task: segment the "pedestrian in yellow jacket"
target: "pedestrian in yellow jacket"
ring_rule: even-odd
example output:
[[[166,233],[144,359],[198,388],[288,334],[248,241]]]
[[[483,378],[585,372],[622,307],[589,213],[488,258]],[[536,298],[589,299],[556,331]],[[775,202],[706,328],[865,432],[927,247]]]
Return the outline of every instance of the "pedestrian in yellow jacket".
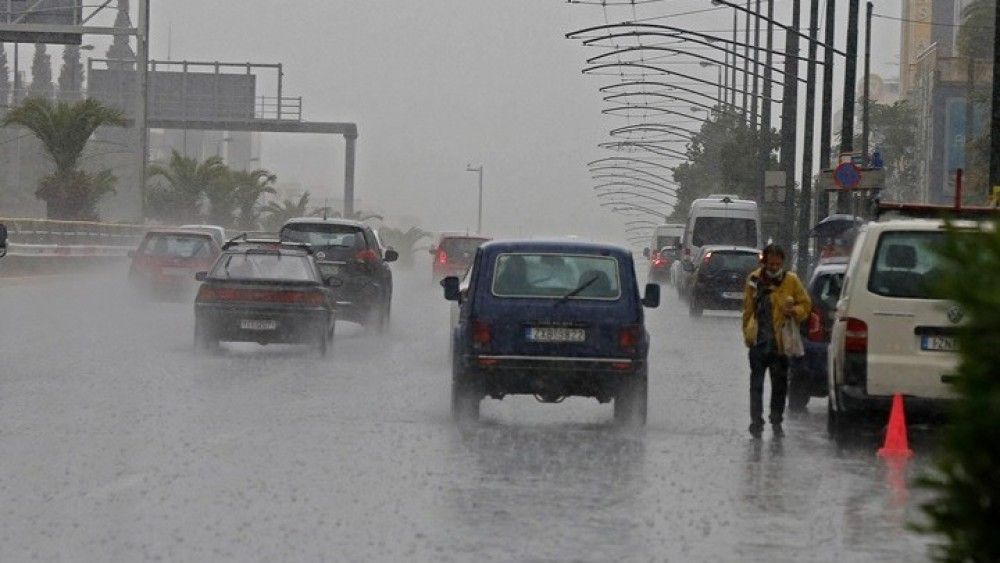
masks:
[[[795,323],[796,327],[807,318],[811,310],[811,299],[796,274],[784,270],[785,252],[779,245],[771,244],[764,249],[762,257],[762,267],[752,272],[748,277],[744,290],[742,325],[744,340],[749,350],[750,376],[750,405],[751,423],[748,431],[757,439],[763,431],[763,387],[765,372],[769,372],[771,381],[770,420],[775,435],[779,437],[783,435],[782,425],[788,384],[788,361],[782,337],[782,329],[786,323]]]

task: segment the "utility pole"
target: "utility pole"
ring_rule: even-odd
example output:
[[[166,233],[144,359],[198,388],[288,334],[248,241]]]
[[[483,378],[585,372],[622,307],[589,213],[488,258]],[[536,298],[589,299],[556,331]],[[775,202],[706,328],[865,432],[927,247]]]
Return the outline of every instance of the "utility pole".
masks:
[[[825,14],[825,42],[823,77],[822,105],[821,110],[820,170],[831,170],[832,130],[832,104],[834,53],[832,47],[835,36],[835,1],[827,0]],[[824,190],[817,194],[817,221],[825,218],[829,212],[829,192]]]
[[[853,151],[855,104],[856,70],[857,62],[859,11],[859,0],[849,0],[849,6],[844,87],[843,114],[841,134],[841,153],[849,153]],[[848,212],[848,195],[842,189],[837,196],[837,207],[839,212],[843,213]]]
[[[868,165],[869,137],[870,77],[870,56],[871,34],[871,23],[873,8],[873,3],[869,0],[866,4],[866,20],[865,41],[863,91],[862,124],[862,132],[861,147],[863,162]],[[966,97],[971,98],[971,89]],[[965,122],[970,123],[971,119],[967,118]]]
[[[784,87],[782,101],[781,131],[782,135],[781,154],[781,163],[785,176],[784,202],[780,232],[780,242],[789,250],[793,238],[795,187],[795,164],[797,132],[796,124],[797,116],[798,64],[799,42],[798,34],[785,32],[785,64]],[[801,0],[793,0],[791,28],[797,31],[800,25],[800,8]]]
[[[478,172],[478,178],[479,193],[478,202],[477,234],[481,234],[482,230],[483,200],[483,165],[476,167],[471,167],[471,165],[467,165],[467,171],[472,172]]]
[[[736,90],[738,65],[737,63],[738,53],[737,31],[738,19],[738,13],[734,8],[733,15],[732,40],[733,54],[732,62],[731,99],[732,107],[735,108],[737,104]]]
[[[149,27],[150,9],[150,0],[140,0],[138,9],[137,52],[138,104],[135,121],[139,138],[138,159],[138,173],[140,204],[139,210],[140,214],[139,221],[144,224],[146,217],[146,189],[148,154],[148,126],[147,122],[148,106]]]
[[[754,12],[754,47],[753,78],[752,93],[753,105],[751,111],[751,122],[753,131],[757,133],[760,129],[758,123],[759,100],[758,96],[759,70],[759,64],[760,20],[760,0],[756,0]]]
[[[744,54],[743,77],[743,110],[744,122],[748,114],[748,94],[750,89],[749,84],[749,63],[750,59],[749,54],[750,26],[750,14],[751,0],[746,0],[745,24],[744,35]]]
[[[801,199],[799,209],[798,238],[799,248],[797,270],[801,275],[805,275],[809,262],[808,258],[809,232],[812,221],[812,215],[811,211],[813,199],[812,186],[813,164],[813,137],[815,117],[815,91],[817,47],[816,39],[818,35],[819,0],[810,0],[810,6],[809,35],[810,41],[808,53],[805,116],[805,128],[803,142],[803,157],[801,181]]]
[[[1000,191],[1000,2],[996,2],[994,51],[993,70],[992,104],[991,127],[990,185],[992,190],[991,196]]]
[[[765,67],[762,91],[761,129],[762,134],[759,140],[757,202],[761,206],[765,203],[765,187],[766,171],[770,161],[771,145],[772,76],[773,48],[773,0],[766,0],[768,5],[766,32]]]

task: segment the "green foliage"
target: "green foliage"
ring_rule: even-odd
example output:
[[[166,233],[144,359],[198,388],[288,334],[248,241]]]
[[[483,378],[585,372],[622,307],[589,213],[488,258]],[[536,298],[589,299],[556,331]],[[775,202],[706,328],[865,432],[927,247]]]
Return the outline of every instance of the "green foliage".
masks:
[[[412,267],[414,264],[414,256],[416,252],[427,249],[427,247],[418,247],[420,240],[433,237],[431,233],[414,226],[405,231],[396,228],[388,227],[382,227],[379,231],[379,235],[383,243],[397,251],[400,255],[399,264],[404,267]]]
[[[80,50],[79,46],[73,45],[66,45],[63,51],[63,64],[58,78],[59,92],[59,98],[68,101],[81,99],[83,95],[82,88],[84,72],[84,68],[80,58]]]
[[[679,185],[677,193],[678,201],[673,212],[673,217],[686,217],[691,201],[715,193],[730,193],[749,199],[756,199],[758,180],[757,173],[760,143],[766,143],[769,148],[769,170],[777,166],[773,153],[779,148],[780,138],[775,130],[757,136],[740,115],[716,112],[711,119],[703,124],[700,132],[693,136],[687,150],[688,160],[675,168],[673,178]]]
[[[943,294],[963,308],[968,321],[959,329],[958,338],[961,358],[956,389],[959,394],[936,463],[937,472],[920,481],[937,495],[922,507],[930,523],[918,529],[943,537],[946,542],[933,548],[936,560],[950,562],[1000,562],[1000,535],[996,532],[1000,517],[1000,379],[1000,286],[1000,230],[983,230],[973,233],[952,230],[941,252],[948,265],[941,284]]]
[[[286,199],[280,202],[269,202],[263,209],[263,213],[267,216],[265,224],[270,230],[277,230],[288,220],[292,218],[301,217],[310,215],[309,203],[310,193],[306,190],[298,200]]]
[[[996,0],[976,0],[966,5],[962,10],[962,23],[959,29],[956,43],[959,52],[963,58],[969,58],[992,59],[995,34],[994,29]]]
[[[28,96],[47,99],[51,99],[53,92],[51,62],[51,58],[46,51],[46,45],[42,43],[35,43],[35,50],[32,62],[32,81],[29,86],[28,91]]]
[[[228,184],[233,191],[236,204],[239,214],[239,223],[242,228],[251,229],[257,226],[261,213],[260,200],[265,194],[273,196],[276,192],[273,186],[277,179],[276,175],[264,169],[257,169],[250,171],[230,171],[228,179]]]
[[[54,103],[44,98],[30,98],[9,111],[1,123],[3,127],[15,125],[26,128],[38,138],[55,166],[54,173],[42,179],[35,195],[47,203],[47,216],[52,219],[95,219],[97,201],[104,195],[113,190],[114,177],[108,170],[92,176],[78,170],[79,161],[88,141],[100,126],[124,126],[127,120],[121,111],[107,107],[95,100],[89,99],[73,103],[64,102]]]
[[[185,222],[196,221],[201,218],[202,201],[207,197],[206,191],[212,191],[216,200],[216,207],[213,211],[218,214],[223,213],[219,207],[222,203],[223,197],[218,196],[216,192],[220,191],[228,170],[220,157],[215,156],[202,161],[183,155],[175,150],[167,164],[153,164],[148,169],[148,178],[155,184],[147,193],[147,209],[150,217],[170,222]]]
[[[917,188],[918,164],[914,158],[917,136],[917,114],[906,100],[900,100],[891,105],[874,103],[869,105],[870,147],[879,149],[883,155],[886,177],[885,181],[888,199],[900,201],[916,201],[918,197]],[[859,130],[857,141],[854,146],[861,147],[861,134]]]

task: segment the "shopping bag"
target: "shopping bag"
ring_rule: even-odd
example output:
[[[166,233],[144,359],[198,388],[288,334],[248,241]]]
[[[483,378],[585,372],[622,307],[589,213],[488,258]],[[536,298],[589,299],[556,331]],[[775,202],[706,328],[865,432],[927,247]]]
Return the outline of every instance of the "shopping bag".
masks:
[[[805,355],[804,347],[799,329],[798,323],[791,319],[787,319],[782,326],[781,332],[784,355],[791,358],[799,358]]]

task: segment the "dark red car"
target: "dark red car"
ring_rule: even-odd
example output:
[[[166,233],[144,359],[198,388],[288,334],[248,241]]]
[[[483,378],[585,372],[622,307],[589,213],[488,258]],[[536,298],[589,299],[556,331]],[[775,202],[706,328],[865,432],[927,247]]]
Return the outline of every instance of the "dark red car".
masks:
[[[175,229],[159,229],[148,231],[136,250],[129,252],[132,259],[129,275],[129,280],[132,286],[155,297],[168,298],[182,298],[188,292],[194,292],[194,276],[198,271],[209,271],[221,253],[221,248],[210,233]]]
[[[444,278],[450,276],[463,277],[468,269],[478,248],[491,239],[476,235],[442,234],[437,243],[429,252],[433,257],[433,282],[437,283]]]

